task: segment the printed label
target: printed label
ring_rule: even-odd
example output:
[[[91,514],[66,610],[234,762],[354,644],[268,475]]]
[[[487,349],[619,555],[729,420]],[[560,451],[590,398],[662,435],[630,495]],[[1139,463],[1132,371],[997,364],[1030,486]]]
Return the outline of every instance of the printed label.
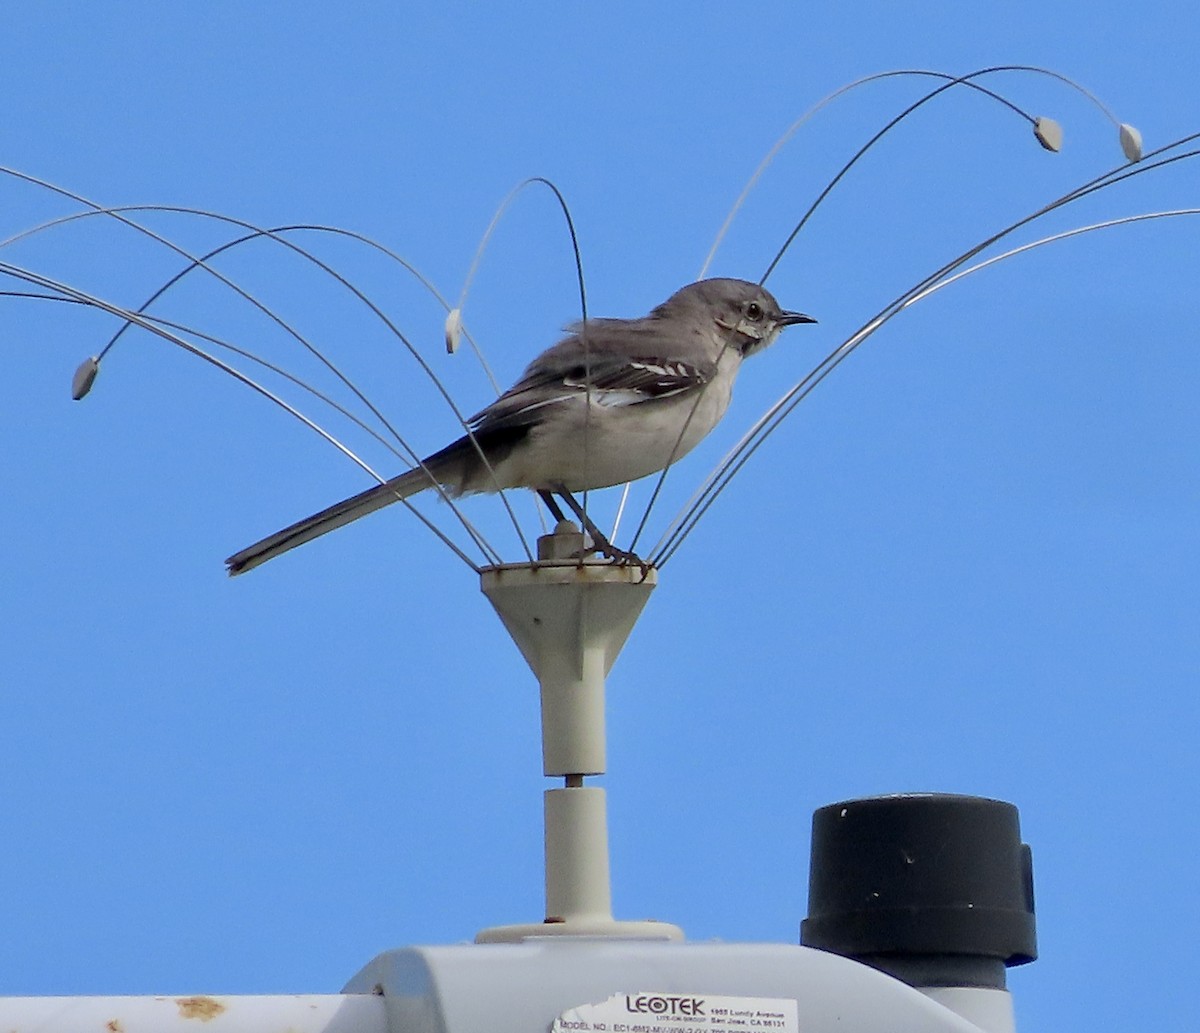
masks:
[[[577,1006],[564,1012],[552,1024],[551,1033],[798,1033],[797,1002],[793,999],[783,999],[655,992],[616,993],[604,1002]]]

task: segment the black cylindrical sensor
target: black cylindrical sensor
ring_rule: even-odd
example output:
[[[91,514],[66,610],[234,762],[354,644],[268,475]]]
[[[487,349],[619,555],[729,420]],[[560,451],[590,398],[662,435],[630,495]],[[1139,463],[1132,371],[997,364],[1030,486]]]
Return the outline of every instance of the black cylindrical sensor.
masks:
[[[1031,851],[1020,839],[1018,809],[1009,803],[978,797],[947,794],[907,794],[846,801],[823,807],[814,812],[808,914],[801,926],[801,943],[861,961],[916,986],[1005,987],[1005,967],[1031,962],[1037,957]]]

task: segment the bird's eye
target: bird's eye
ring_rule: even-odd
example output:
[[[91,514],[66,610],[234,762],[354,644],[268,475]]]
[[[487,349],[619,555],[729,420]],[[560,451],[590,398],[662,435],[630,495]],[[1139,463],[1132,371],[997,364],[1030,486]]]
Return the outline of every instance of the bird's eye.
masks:
[[[763,311],[760,305],[756,302],[751,302],[747,305],[746,312],[746,317],[753,321],[759,321],[763,315]]]

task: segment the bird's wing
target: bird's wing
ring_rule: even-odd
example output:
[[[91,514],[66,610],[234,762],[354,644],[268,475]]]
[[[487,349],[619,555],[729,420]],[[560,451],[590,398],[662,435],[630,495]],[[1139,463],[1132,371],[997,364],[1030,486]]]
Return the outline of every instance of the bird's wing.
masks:
[[[596,319],[571,327],[568,336],[533,360],[517,383],[468,422],[474,430],[515,428],[529,425],[541,419],[547,406],[578,402],[586,396],[598,405],[619,406],[635,405],[697,390],[709,382],[716,373],[716,363],[703,355],[685,338],[675,342],[670,354],[664,354],[664,346],[668,344],[659,321],[649,318],[637,320]]]
[[[488,430],[517,427],[536,422],[547,407],[580,400],[589,396],[594,404],[605,406],[636,405],[698,390],[712,379],[715,368],[678,360],[598,357],[586,365],[582,362],[563,369],[529,370],[526,376],[485,409],[473,416],[469,422],[474,430]]]

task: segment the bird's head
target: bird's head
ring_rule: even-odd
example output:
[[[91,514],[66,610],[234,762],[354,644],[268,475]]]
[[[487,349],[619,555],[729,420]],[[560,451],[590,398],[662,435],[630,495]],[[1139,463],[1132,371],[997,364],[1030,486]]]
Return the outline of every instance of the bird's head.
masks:
[[[719,335],[743,358],[769,347],[784,327],[796,324],[817,322],[813,317],[799,312],[784,310],[770,292],[760,285],[737,279],[713,278],[692,283],[678,291],[660,308],[667,312],[692,315],[709,325],[715,322]]]

